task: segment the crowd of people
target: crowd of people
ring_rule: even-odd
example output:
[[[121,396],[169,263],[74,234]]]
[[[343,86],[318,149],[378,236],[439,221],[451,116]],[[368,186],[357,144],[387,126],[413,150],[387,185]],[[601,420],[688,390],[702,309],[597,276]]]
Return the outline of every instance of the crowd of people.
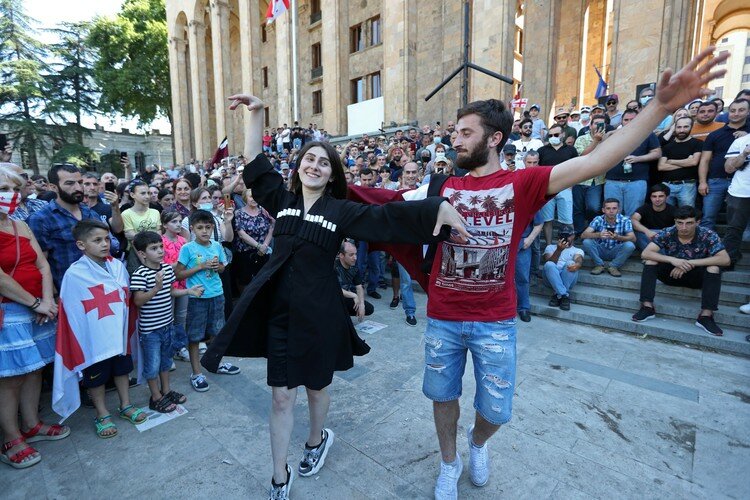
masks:
[[[116,436],[117,428],[103,395],[107,382],[115,384],[120,402],[115,415],[137,426],[148,417],[129,398],[129,375],[136,369],[149,386],[149,409],[167,414],[189,399],[169,386],[175,359],[190,363],[190,384],[197,393],[210,390],[205,371],[230,376],[241,371],[223,356],[266,357],[272,398],[270,425],[273,461],[270,498],[287,498],[296,471],[287,464],[297,387],[305,386],[309,402],[310,431],[297,472],[306,477],[319,472],[335,438],[333,430],[325,426],[333,371],[351,368],[354,356],[370,351],[351,323],[373,313],[383,289],[392,288],[391,308],[403,307],[406,325],[417,326],[413,281],[419,281],[428,291],[423,393],[433,401],[441,459],[435,498],[456,498],[462,463],[456,445],[458,401],[467,350],[475,358],[475,423],[468,430],[471,482],[479,487],[487,483],[490,471],[487,441],[510,418],[515,376],[515,320],[530,321],[530,284],[537,273],[552,290],[549,305],[566,311],[586,254],[594,262],[590,273],[620,277],[622,264],[638,250],[644,263],[638,322],[655,317],[655,281],[704,290],[697,325],[716,336],[723,333],[713,320],[721,289],[721,272],[741,259],[741,241],[750,217],[749,121],[750,91],[744,89],[727,108],[704,88],[720,58],[702,64],[706,51],[689,66],[643,91],[621,111],[617,94],[601,105],[558,111],[550,125],[540,118],[541,106],[533,105],[516,120],[500,100],[477,101],[459,110],[456,120],[361,137],[334,146],[316,125],[262,129],[262,102],[249,95],[233,95],[230,110],[245,105],[250,111],[244,156],[134,172],[123,157],[124,176],[84,172],[70,164],[54,164],[45,176],[30,176],[15,164],[0,164],[0,293],[3,298],[0,337],[0,427],[4,438],[0,460],[18,469],[32,466],[42,459],[31,443],[66,438],[70,427],[43,423],[37,415],[44,367],[55,361],[53,408],[65,418],[77,409],[81,396],[95,408],[94,430],[101,439]],[[713,230],[725,200],[728,227],[722,240]],[[93,334],[111,325],[113,341],[107,347]],[[390,243],[388,252],[372,245]]]

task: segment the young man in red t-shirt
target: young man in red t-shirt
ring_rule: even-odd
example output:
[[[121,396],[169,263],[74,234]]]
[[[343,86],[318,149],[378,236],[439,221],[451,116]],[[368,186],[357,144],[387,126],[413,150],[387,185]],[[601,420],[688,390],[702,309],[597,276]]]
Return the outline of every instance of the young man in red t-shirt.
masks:
[[[447,197],[467,221],[467,228],[472,237],[465,243],[446,241],[438,245],[430,277],[425,338],[425,366],[423,391],[434,403],[434,417],[442,455],[441,470],[435,489],[435,498],[457,498],[457,483],[463,468],[456,450],[456,435],[463,375],[467,350],[472,353],[476,383],[474,406],[476,410],[475,423],[467,431],[470,450],[470,477],[475,486],[485,486],[489,477],[489,459],[486,442],[502,425],[510,420],[515,380],[516,348],[516,298],[513,277],[519,238],[535,213],[558,192],[604,173],[638,146],[664,118],[685,103],[712,93],[704,87],[724,70],[711,73],[711,69],[726,57],[719,56],[698,67],[713,51],[709,47],[678,73],[664,71],[654,100],[629,126],[619,130],[588,155],[571,159],[555,166],[511,171],[501,170],[499,154],[510,132],[514,117],[499,100],[477,101],[458,111],[456,129],[459,135],[452,145],[457,152],[457,166],[470,172],[464,177],[443,178],[440,195]],[[421,189],[404,198],[413,199],[428,190]]]

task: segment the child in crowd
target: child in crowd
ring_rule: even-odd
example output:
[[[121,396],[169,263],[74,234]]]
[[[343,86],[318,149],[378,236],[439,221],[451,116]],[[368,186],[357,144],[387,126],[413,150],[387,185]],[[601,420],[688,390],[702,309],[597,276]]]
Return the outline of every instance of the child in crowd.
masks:
[[[136,234],[143,231],[159,231],[161,225],[159,212],[149,206],[150,200],[149,187],[144,181],[136,180],[130,183],[129,188],[134,205],[132,207],[122,212],[122,217],[125,237],[130,242],[127,263],[127,269],[130,274],[141,264],[138,260],[137,251],[133,249],[132,242]]]
[[[161,215],[161,222],[163,231],[162,240],[164,252],[164,263],[169,264],[174,271],[177,264],[180,251],[187,241],[182,235],[182,216],[178,211],[164,210]],[[174,296],[174,334],[172,348],[175,359],[187,362],[189,358],[187,347],[186,320],[189,296],[185,295]],[[184,280],[177,280],[173,286],[178,290],[186,288]]]
[[[133,368],[133,360],[127,352],[128,290],[129,285],[127,273],[121,262],[109,256],[110,242],[108,225],[100,220],[84,219],[76,224],[72,230],[77,247],[85,254],[67,270],[63,279],[60,295],[61,309],[65,311],[61,318],[65,317],[80,344],[91,346],[88,355],[93,359],[99,359],[107,353],[114,352],[118,353],[82,369],[82,385],[87,388],[97,416],[94,420],[97,437],[110,438],[117,434],[117,429],[105,404],[105,383],[113,376],[120,402],[119,416],[134,424],[141,424],[148,416],[129,402],[129,375]]]
[[[181,393],[169,389],[169,371],[172,364],[172,340],[174,336],[174,321],[172,297],[187,296],[200,297],[203,291],[202,285],[196,285],[188,289],[172,288],[176,280],[173,269],[169,264],[163,263],[164,253],[162,238],[157,232],[145,231],[137,234],[133,240],[133,246],[143,264],[136,269],[131,278],[131,290],[134,294],[134,304],[140,308],[139,323],[139,337],[144,356],[143,375],[147,381],[151,394],[148,408],[161,413],[167,413],[175,410],[177,404],[184,404],[187,398]]]
[[[175,273],[178,279],[186,279],[188,287],[199,285],[204,286],[204,294],[199,297],[189,296],[187,316],[188,351],[192,368],[191,383],[194,389],[200,393],[209,390],[209,385],[201,370],[199,359],[199,343],[207,336],[216,336],[224,325],[224,298],[221,279],[219,275],[223,271],[227,261],[225,252],[221,244],[211,239],[215,229],[214,215],[204,210],[196,210],[190,215],[189,222],[190,230],[195,237],[194,241],[185,244],[180,251]],[[217,373],[233,375],[240,372],[240,368],[225,362],[220,365]]]

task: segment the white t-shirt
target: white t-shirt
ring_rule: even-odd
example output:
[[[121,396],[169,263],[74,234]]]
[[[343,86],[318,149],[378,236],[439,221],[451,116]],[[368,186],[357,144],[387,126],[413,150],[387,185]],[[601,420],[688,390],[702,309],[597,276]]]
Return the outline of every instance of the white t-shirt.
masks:
[[[523,165],[523,162],[526,152],[533,150],[537,150],[545,145],[541,140],[536,138],[524,143],[521,139],[513,142],[517,149],[517,153],[515,159],[516,165]]]
[[[562,269],[574,263],[575,261],[575,256],[578,255],[584,256],[584,250],[574,247],[569,247],[571,248],[566,248],[562,251],[556,264],[558,269]],[[558,245],[548,245],[544,251],[544,255],[553,255]]]
[[[728,193],[733,196],[739,198],[750,198],[750,156],[745,160],[743,170],[738,170],[735,172],[730,185],[728,189]],[[725,155],[725,160],[739,156],[746,146],[750,145],[750,135],[746,135],[735,140],[731,145]]]

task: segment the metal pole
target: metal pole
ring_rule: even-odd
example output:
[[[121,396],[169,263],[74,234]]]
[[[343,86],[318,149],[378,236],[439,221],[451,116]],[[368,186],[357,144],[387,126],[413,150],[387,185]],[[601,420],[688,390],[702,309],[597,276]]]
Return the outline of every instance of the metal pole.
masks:
[[[464,30],[463,37],[464,37],[462,87],[462,106],[465,107],[468,103],[469,68],[468,64],[469,60],[470,30],[469,28],[470,16],[470,6],[469,4],[470,0],[464,0]]]
[[[289,20],[291,24],[292,52],[292,75],[293,109],[293,121],[299,121],[298,83],[298,66],[297,43],[297,20],[298,16],[297,11],[297,0],[291,0],[291,16]]]

